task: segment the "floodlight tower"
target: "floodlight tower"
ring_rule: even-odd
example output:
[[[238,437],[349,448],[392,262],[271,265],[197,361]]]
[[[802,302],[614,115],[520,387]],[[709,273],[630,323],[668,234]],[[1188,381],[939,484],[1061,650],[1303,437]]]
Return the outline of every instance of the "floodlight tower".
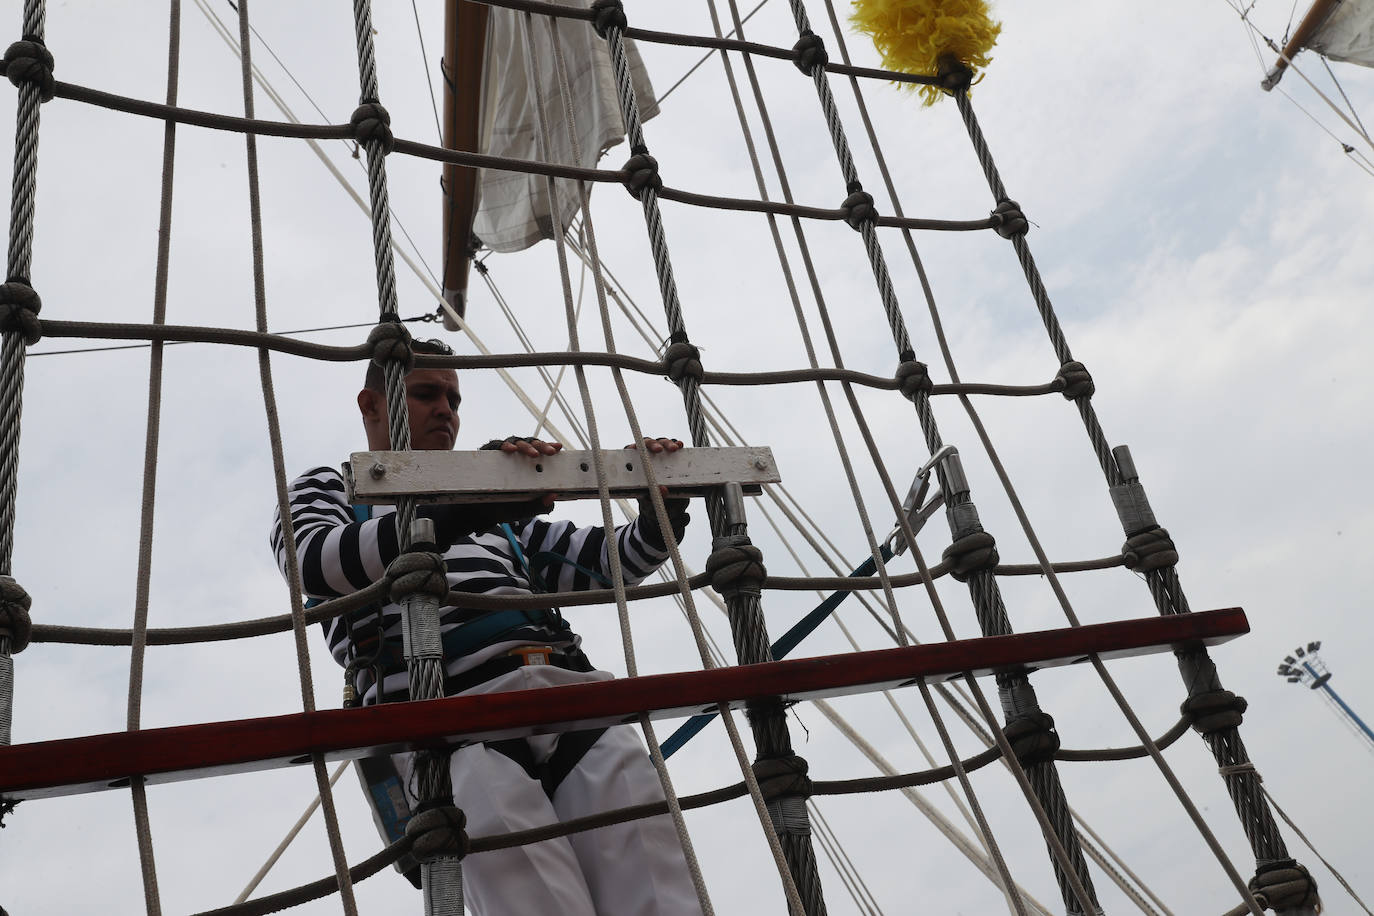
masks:
[[[1321,644],[1318,640],[1293,650],[1278,667],[1277,673],[1290,683],[1306,685],[1309,689],[1320,692],[1329,705],[1342,721],[1365,745],[1374,754],[1374,732],[1329,685],[1333,676],[1318,654]]]

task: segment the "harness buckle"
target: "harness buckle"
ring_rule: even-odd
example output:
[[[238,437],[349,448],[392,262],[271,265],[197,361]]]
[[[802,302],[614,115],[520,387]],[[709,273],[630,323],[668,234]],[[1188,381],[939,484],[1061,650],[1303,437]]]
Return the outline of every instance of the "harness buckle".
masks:
[[[505,654],[509,656],[520,658],[522,666],[539,665],[547,665],[552,664],[553,647],[545,645],[527,645],[514,647]]]

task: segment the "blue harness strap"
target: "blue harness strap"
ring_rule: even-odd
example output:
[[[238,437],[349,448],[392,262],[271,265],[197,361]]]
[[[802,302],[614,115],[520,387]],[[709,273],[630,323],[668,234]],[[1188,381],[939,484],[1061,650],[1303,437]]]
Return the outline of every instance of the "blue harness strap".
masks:
[[[835,611],[838,607],[853,591],[839,590],[829,596],[771,645],[771,653],[774,660],[783,659]],[[693,716],[660,745],[665,759],[683,746],[710,723],[718,713],[712,712]],[[849,578],[860,578],[873,575],[876,571],[876,561],[871,557],[849,574]],[[885,563],[894,555],[885,544],[879,548]]]

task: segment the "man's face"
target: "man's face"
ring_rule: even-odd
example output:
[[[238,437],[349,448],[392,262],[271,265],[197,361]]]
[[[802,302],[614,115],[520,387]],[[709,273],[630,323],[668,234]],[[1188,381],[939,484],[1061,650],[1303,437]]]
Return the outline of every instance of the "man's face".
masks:
[[[461,399],[456,371],[450,369],[415,369],[405,379],[412,450],[451,450],[454,446],[459,426],[458,410]]]

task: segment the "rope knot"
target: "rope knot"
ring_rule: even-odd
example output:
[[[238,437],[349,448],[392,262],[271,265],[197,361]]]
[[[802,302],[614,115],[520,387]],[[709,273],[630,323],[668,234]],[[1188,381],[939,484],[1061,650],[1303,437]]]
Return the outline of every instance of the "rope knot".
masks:
[[[990,216],[997,221],[994,227],[995,231],[1004,239],[1009,239],[1027,234],[1029,227],[1029,223],[1016,201],[1003,200],[991,211]]]
[[[637,153],[626,162],[622,170],[624,174],[622,182],[634,199],[640,200],[645,190],[650,189],[657,193],[662,187],[663,182],[658,170],[658,163],[654,157],[646,153]]]
[[[854,230],[861,231],[864,225],[875,222],[878,216],[872,195],[860,189],[851,194],[845,199],[840,208],[844,215],[844,221]]]
[[[1316,882],[1305,867],[1292,860],[1284,860],[1259,869],[1248,885],[1257,898],[1261,898],[1264,907],[1278,911],[1314,908],[1320,905]]]
[[[715,539],[713,550],[706,561],[706,571],[711,577],[711,584],[720,594],[726,594],[739,590],[759,591],[767,574],[762,558],[762,551],[752,544],[746,535],[734,535]]]
[[[793,63],[804,74],[812,76],[817,68],[824,68],[829,62],[828,54],[821,37],[808,29],[802,32],[800,37],[793,47]]]
[[[761,794],[765,801],[771,801],[784,797],[810,797],[812,793],[812,782],[807,775],[809,767],[806,759],[795,755],[777,757],[761,758],[753,762],[752,769],[759,786]]]
[[[14,332],[22,335],[27,345],[32,345],[40,340],[42,335],[41,323],[37,316],[41,308],[41,298],[25,280],[13,279],[0,285],[0,331]]]
[[[1179,554],[1167,531],[1160,527],[1156,526],[1130,536],[1123,545],[1122,552],[1125,567],[1133,571],[1143,573],[1176,565],[1179,559]]]
[[[55,63],[53,55],[40,40],[29,38],[11,43],[4,55],[7,76],[13,85],[19,87],[24,83],[31,83],[38,87],[41,101],[46,102],[54,98],[55,84],[53,73]]]
[[[594,14],[593,21],[594,27],[598,35],[604,39],[608,38],[608,32],[612,27],[623,32],[627,27],[627,21],[623,6],[622,0],[595,0],[591,7]]]
[[[1220,689],[1199,693],[1187,698],[1180,706],[1181,714],[1187,718],[1192,726],[1199,734],[1208,735],[1238,727],[1242,724],[1243,714],[1248,707],[1248,701],[1228,690]]]
[[[398,603],[407,597],[422,594],[441,599],[446,598],[448,591],[447,573],[443,558],[440,554],[423,551],[410,551],[399,556],[387,567],[386,574],[391,581],[389,596],[391,602]]]
[[[1064,386],[1061,392],[1066,399],[1075,401],[1081,398],[1090,398],[1095,392],[1095,384],[1089,372],[1081,362],[1071,361],[1061,365],[1057,378],[1063,381]]]
[[[937,58],[937,74],[940,88],[950,95],[968,91],[971,86],[974,74],[972,69],[957,58],[954,54],[946,52],[941,54]]]
[[[681,383],[684,378],[689,377],[700,380],[704,373],[698,348],[689,342],[681,341],[670,345],[664,353],[665,370],[669,379],[676,383]]]
[[[994,569],[999,560],[994,537],[985,531],[977,531],[957,539],[943,551],[942,558],[950,564],[950,573],[957,581],[966,582],[977,572]]]
[[[394,137],[390,128],[391,119],[388,110],[377,101],[364,101],[353,113],[350,119],[350,124],[355,139],[365,146],[372,142],[379,142],[384,154],[389,154],[394,146]]]
[[[384,369],[387,363],[393,361],[401,362],[404,370],[407,374],[414,366],[415,359],[411,344],[411,335],[404,325],[396,321],[379,323],[370,333],[367,341],[371,349],[371,361]]]
[[[31,621],[29,613],[32,601],[25,589],[14,579],[8,576],[0,576],[0,637],[7,637],[10,642],[10,654],[17,654],[29,645],[31,633]]]
[[[466,819],[462,810],[450,804],[442,804],[420,810],[409,819],[405,828],[406,837],[413,839],[412,852],[416,859],[423,861],[442,856],[464,857],[470,849],[469,839],[465,831]]]
[[[903,396],[910,400],[914,401],[918,394],[931,392],[933,383],[929,376],[927,364],[913,359],[902,362],[897,368],[896,377],[899,383],[899,389]]]
[[[1017,759],[1026,767],[1051,760],[1060,747],[1060,738],[1054,730],[1054,719],[1048,714],[1038,710],[1020,714],[1008,722],[1003,731]]]

